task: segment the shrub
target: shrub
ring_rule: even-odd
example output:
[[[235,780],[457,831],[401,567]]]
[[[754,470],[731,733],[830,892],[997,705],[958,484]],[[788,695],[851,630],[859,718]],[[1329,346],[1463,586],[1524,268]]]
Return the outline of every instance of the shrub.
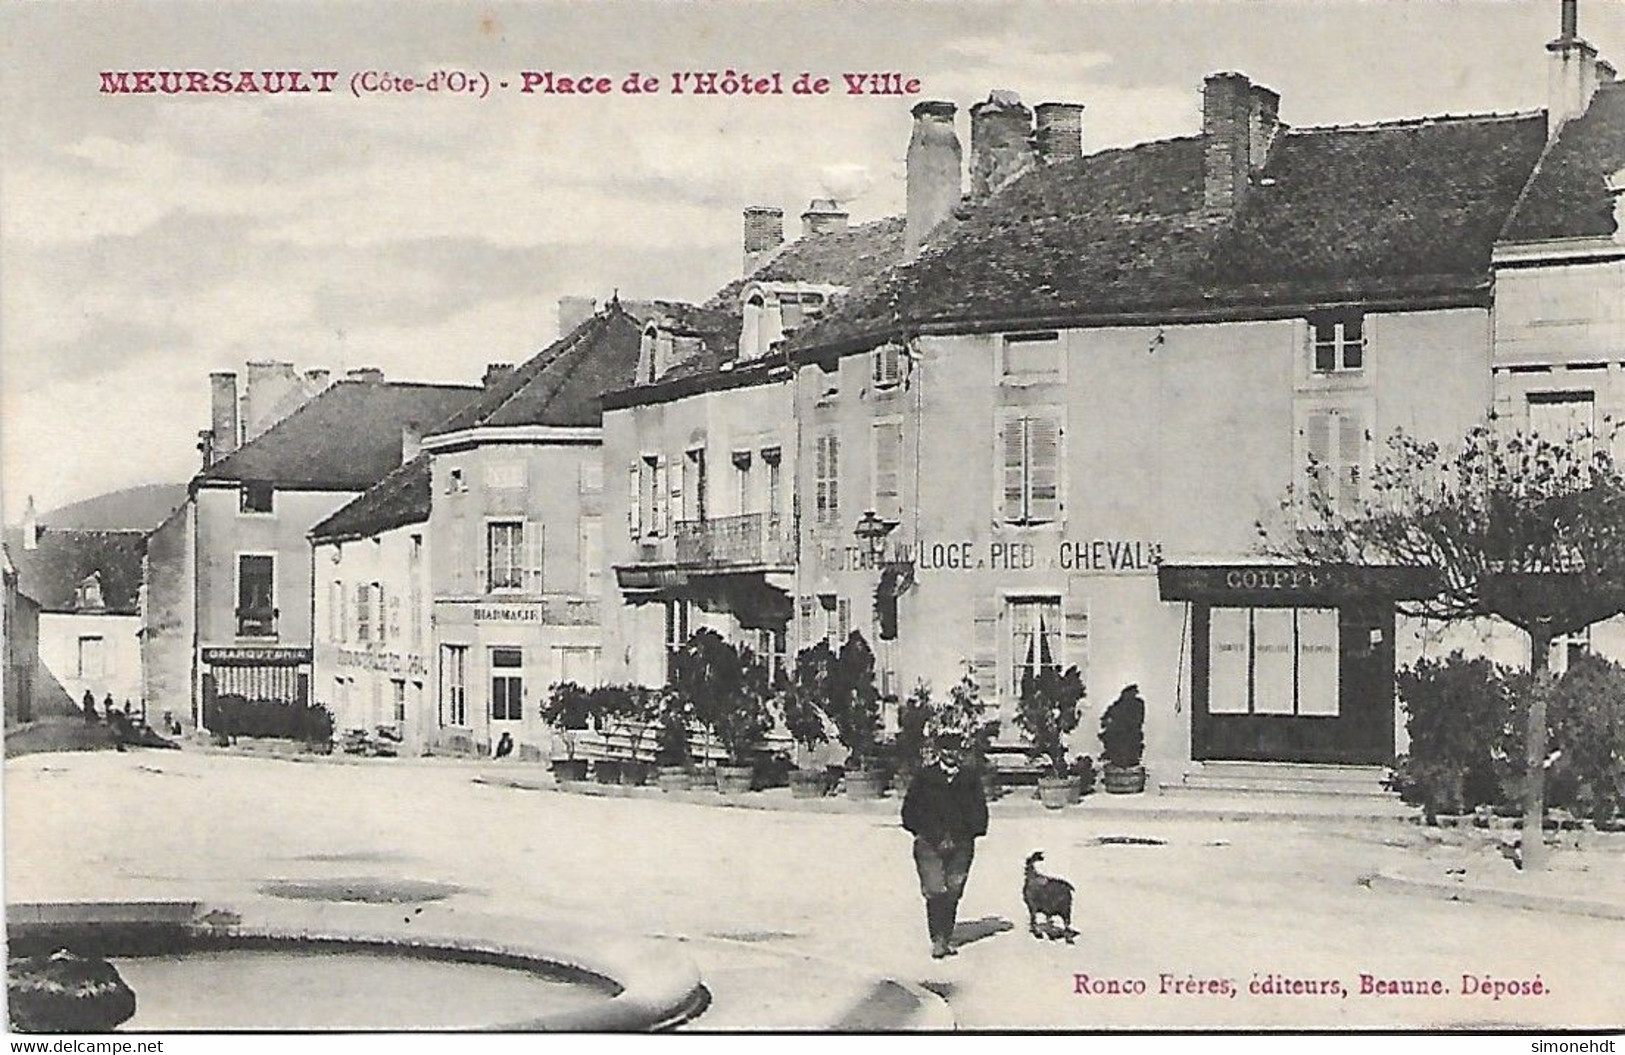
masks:
[[[675,658],[671,690],[686,701],[693,719],[721,742],[731,764],[749,765],[753,750],[771,726],[769,680],[765,664],[747,648],[735,646],[710,629],[701,629],[689,638]]]
[[[277,700],[249,699],[237,694],[225,694],[205,703],[204,724],[219,739],[231,740],[239,737],[292,739],[314,744],[331,742],[334,724],[331,713],[320,703],[299,703]]]
[[[1079,781],[1082,794],[1088,794],[1093,791],[1097,780],[1097,770],[1095,762],[1091,756],[1084,754],[1075,757],[1068,768],[1069,775],[1076,777]]]
[[[836,654],[829,680],[826,712],[836,727],[839,739],[849,752],[848,769],[856,770],[875,757],[875,749],[881,726],[880,697],[875,681],[874,655],[860,632],[853,630]]]
[[[1548,772],[1547,805],[1560,806],[1577,816],[1603,823],[1618,815],[1625,804],[1625,667],[1589,653],[1574,657],[1566,673],[1557,680],[1549,703],[1550,747],[1555,757]]]
[[[1392,785],[1406,801],[1422,807],[1429,820],[1439,813],[1464,813],[1483,805],[1506,810],[1518,800],[1524,769],[1520,745],[1525,702],[1530,686],[1528,676],[1502,668],[1482,657],[1466,657],[1458,650],[1440,661],[1423,659],[1397,675],[1398,692],[1405,710],[1410,743],[1409,754],[1398,761]]]
[[[1102,755],[1106,765],[1115,768],[1131,769],[1140,765],[1143,756],[1144,742],[1143,732],[1144,706],[1136,685],[1128,685],[1101,716],[1099,737],[1102,744]]]
[[[935,710],[931,697],[931,691],[928,683],[920,682],[915,688],[898,706],[898,730],[892,741],[891,752],[895,763],[901,768],[917,770],[924,765],[928,736],[928,729]]]
[[[1047,762],[1050,775],[1058,777],[1068,775],[1064,738],[1077,727],[1081,718],[1080,704],[1085,695],[1085,688],[1076,665],[1063,672],[1053,663],[1042,663],[1035,672],[1031,667],[1022,679],[1021,693],[1015,722],[1030,738],[1029,754]]]
[[[829,685],[835,657],[826,642],[821,641],[797,654],[793,672],[787,684],[782,686],[777,698],[781,717],[786,730],[796,745],[809,753],[828,741],[829,733],[825,710],[829,695]]]
[[[692,711],[689,702],[677,693],[668,691],[660,696],[656,709],[656,764],[666,766],[683,766],[690,764],[691,756],[689,737]]]
[[[565,746],[567,759],[573,761],[577,734],[591,725],[593,699],[589,690],[573,682],[561,682],[552,686],[548,696],[541,709],[541,718],[558,733]]]

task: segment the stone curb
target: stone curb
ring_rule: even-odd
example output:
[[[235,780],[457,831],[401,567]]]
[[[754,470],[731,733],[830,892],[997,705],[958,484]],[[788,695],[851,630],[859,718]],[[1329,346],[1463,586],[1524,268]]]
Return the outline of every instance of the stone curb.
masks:
[[[1417,879],[1381,872],[1361,876],[1357,883],[1370,889],[1395,893],[1438,898],[1444,900],[1475,903],[1540,912],[1551,912],[1625,922],[1625,905],[1547,894],[1542,894],[1491,887]]]
[[[994,815],[1018,816],[1101,817],[1204,821],[1311,821],[1326,824],[1360,824],[1406,822],[1409,815],[1388,809],[1366,809],[1339,812],[1293,808],[1269,808],[1226,805],[1207,807],[1169,804],[1166,796],[1121,796],[1144,801],[1146,805],[1112,802],[1116,797],[1102,793],[1086,797],[1083,803],[1058,810],[1047,809],[1038,802],[1019,795],[996,799],[988,805]],[[606,785],[588,782],[558,782],[479,775],[472,777],[474,783],[525,790],[581,795],[587,797],[630,799],[747,810],[876,816],[895,815],[900,808],[900,798],[894,795],[874,800],[855,800],[837,796],[812,799],[797,799],[769,793],[754,792],[727,796],[711,790],[665,792],[649,786]]]

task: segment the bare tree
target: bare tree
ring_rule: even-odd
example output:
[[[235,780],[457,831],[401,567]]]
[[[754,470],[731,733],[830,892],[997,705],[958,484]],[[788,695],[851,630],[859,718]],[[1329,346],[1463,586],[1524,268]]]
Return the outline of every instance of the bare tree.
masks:
[[[1523,865],[1530,870],[1544,866],[1542,823],[1547,740],[1546,702],[1551,690],[1548,656],[1552,641],[1625,611],[1625,478],[1605,439],[1583,432],[1562,443],[1508,429],[1493,420],[1470,430],[1461,443],[1448,448],[1395,432],[1367,480],[1310,461],[1306,486],[1290,489],[1275,523],[1259,525],[1261,548],[1268,554],[1311,566],[1415,569],[1426,573],[1426,595],[1398,603],[1402,613],[1449,622],[1498,618],[1528,635],[1534,686],[1528,709]]]

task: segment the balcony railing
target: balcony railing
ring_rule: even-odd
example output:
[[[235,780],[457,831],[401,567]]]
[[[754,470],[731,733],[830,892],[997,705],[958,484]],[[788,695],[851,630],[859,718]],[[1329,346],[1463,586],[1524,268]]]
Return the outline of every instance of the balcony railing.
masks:
[[[676,560],[679,565],[726,567],[789,565],[794,562],[794,540],[790,536],[788,521],[776,514],[755,513],[696,521],[679,521],[676,525]]]

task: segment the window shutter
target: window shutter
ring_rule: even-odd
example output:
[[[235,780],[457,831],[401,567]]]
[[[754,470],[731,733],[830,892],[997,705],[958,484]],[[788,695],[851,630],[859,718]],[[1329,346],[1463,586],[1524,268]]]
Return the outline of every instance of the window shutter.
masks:
[[[837,639],[831,646],[837,649],[846,642],[851,632],[851,609],[850,600],[844,597],[837,600],[836,613],[836,625]]]
[[[684,505],[685,483],[688,461],[687,456],[679,458],[678,464],[671,465],[668,469],[669,496],[670,500],[667,527],[675,535],[677,521],[687,519]]]
[[[900,470],[902,439],[902,426],[896,422],[886,422],[873,425],[874,459],[874,507],[878,515],[886,519],[897,519],[900,513]]]
[[[839,500],[839,435],[833,432],[826,435],[828,446],[828,460],[827,511],[829,524],[837,525],[840,519]]]
[[[990,701],[997,698],[999,608],[996,598],[984,595],[976,598],[973,613],[972,654],[970,658],[973,677],[983,698]]]
[[[1364,470],[1366,439],[1363,417],[1357,409],[1345,408],[1338,412],[1338,464],[1339,508],[1345,516],[1355,515],[1358,511]]]
[[[1324,411],[1312,411],[1308,416],[1306,426],[1306,446],[1308,463],[1305,469],[1308,488],[1311,493],[1331,497],[1330,475],[1334,470],[1335,462],[1332,452],[1332,413]]]
[[[1060,659],[1063,667],[1076,666],[1082,673],[1087,674],[1087,659],[1088,619],[1086,598],[1073,594],[1065,600],[1063,649]]]
[[[1057,417],[1046,415],[1027,420],[1028,444],[1028,520],[1035,523],[1048,523],[1059,519],[1060,511],[1059,481],[1060,477],[1060,427]]]
[[[634,461],[629,464],[628,477],[628,524],[629,536],[634,540],[638,539],[642,533],[641,512],[640,461]]]
[[[654,470],[652,499],[651,500],[653,516],[653,533],[660,536],[666,533],[668,521],[668,467],[664,458],[657,460]]]
[[[528,521],[522,527],[522,570],[520,578],[526,592],[534,594],[544,593],[544,524],[538,521]]]
[[[1012,417],[1001,421],[998,443],[1002,456],[1002,499],[1001,506],[1002,518],[1008,523],[1020,523],[1026,520],[1025,498],[1026,494],[1025,461],[1025,422],[1021,419]]]
[[[798,634],[798,650],[808,648],[814,643],[816,636],[816,619],[818,608],[815,598],[811,596],[803,596],[799,598],[798,613],[799,617]]]

